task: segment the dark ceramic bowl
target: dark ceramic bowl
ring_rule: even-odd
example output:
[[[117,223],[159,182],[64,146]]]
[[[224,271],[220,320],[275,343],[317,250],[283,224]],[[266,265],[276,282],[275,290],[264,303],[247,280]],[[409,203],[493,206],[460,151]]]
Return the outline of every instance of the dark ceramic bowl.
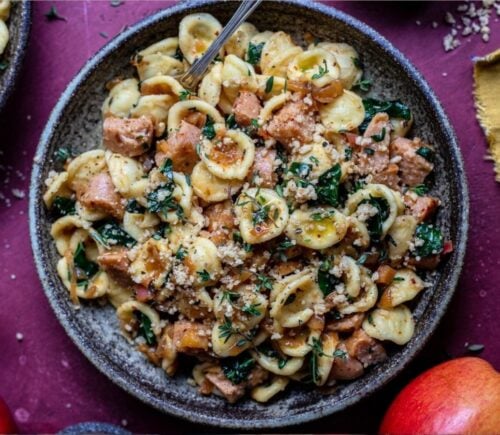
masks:
[[[17,78],[20,72],[27,46],[31,24],[31,3],[27,0],[12,2],[10,17],[7,23],[9,30],[10,38],[6,49],[0,58],[1,61],[5,61],[9,64],[6,69],[0,72],[0,113],[5,105],[9,97],[14,90]]]
[[[51,159],[55,150],[63,143],[80,152],[97,147],[101,139],[101,105],[105,97],[104,83],[118,75],[130,76],[133,72],[128,62],[133,52],[169,35],[176,35],[179,22],[188,13],[203,11],[213,13],[222,23],[226,22],[237,6],[237,2],[196,1],[181,4],[147,18],[110,42],[89,61],[70,84],[61,97],[48,122],[37,150],[30,188],[30,224],[34,257],[45,292],[57,316],[71,338],[96,367],[124,389],[152,406],[170,414],[193,421],[220,427],[258,429],[298,424],[338,412],[368,396],[399,374],[423,347],[439,323],[452,297],[461,269],[465,251],[468,220],[468,195],[462,160],[453,130],[439,102],[427,83],[405,57],[380,35],[366,25],[334,9],[319,4],[294,1],[264,1],[249,19],[260,29],[284,30],[296,35],[307,30],[321,38],[337,41],[347,41],[358,50],[366,67],[366,75],[376,83],[371,95],[392,99],[399,98],[409,104],[416,118],[415,134],[436,145],[437,150],[434,193],[444,201],[437,222],[444,229],[445,237],[453,240],[455,249],[433,277],[433,287],[426,291],[415,305],[416,331],[409,344],[395,350],[386,362],[372,368],[362,378],[339,387],[333,395],[323,395],[316,391],[293,387],[268,404],[262,405],[249,400],[230,405],[216,396],[204,397],[186,383],[185,375],[170,378],[160,369],[150,364],[122,338],[113,308],[84,304],[81,310],[75,311],[56,272],[57,254],[49,233],[50,223],[42,202],[45,178],[54,165]]]

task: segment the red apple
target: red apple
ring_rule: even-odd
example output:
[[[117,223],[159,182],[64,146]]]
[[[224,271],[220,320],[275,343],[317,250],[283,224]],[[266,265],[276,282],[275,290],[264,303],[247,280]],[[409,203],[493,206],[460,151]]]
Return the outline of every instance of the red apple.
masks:
[[[18,432],[16,426],[9,409],[7,405],[1,397],[0,399],[0,434],[9,434]]]
[[[400,392],[389,408],[382,422],[379,433],[442,433],[500,433],[500,374],[489,363],[482,359],[474,357],[464,357],[448,361],[430,369],[416,378]]]

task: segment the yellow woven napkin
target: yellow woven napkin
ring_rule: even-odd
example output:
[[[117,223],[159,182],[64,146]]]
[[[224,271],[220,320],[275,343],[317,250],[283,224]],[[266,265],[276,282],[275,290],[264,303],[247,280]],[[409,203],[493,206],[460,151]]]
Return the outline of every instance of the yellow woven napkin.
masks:
[[[484,130],[489,144],[489,156],[494,162],[496,177],[496,181],[500,182],[500,48],[492,53],[482,58],[478,58],[474,59],[474,80],[475,86],[474,93],[477,115],[480,124]]]

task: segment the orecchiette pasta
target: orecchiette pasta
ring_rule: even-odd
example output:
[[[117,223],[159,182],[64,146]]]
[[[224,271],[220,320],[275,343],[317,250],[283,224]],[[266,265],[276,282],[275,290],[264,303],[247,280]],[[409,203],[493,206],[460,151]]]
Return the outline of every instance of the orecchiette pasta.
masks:
[[[50,230],[59,258],[54,266],[71,301],[108,300],[115,308],[125,337],[169,376],[175,376],[181,363],[193,369],[190,384],[204,394],[218,395],[232,404],[246,395],[259,402],[267,403],[292,383],[305,382],[321,388],[354,379],[385,359],[384,341],[404,345],[413,337],[415,320],[405,305],[430,286],[431,276],[423,278],[421,271],[436,265],[451,245],[431,219],[439,200],[427,194],[433,163],[425,157],[438,148],[405,137],[414,121],[410,109],[394,95],[389,102],[357,95],[364,74],[360,48],[334,41],[316,41],[307,48],[297,41],[312,41],[311,34],[295,40],[285,31],[259,31],[251,22],[240,25],[194,89],[185,89],[176,79],[206,51],[223,27],[211,14],[201,13],[182,17],[178,34],[138,49],[131,62],[136,71],[133,77],[112,79],[106,86],[109,92],[102,105],[102,141],[97,148],[74,155],[68,150],[58,149],[53,170],[47,176],[43,200],[52,223]],[[2,21],[8,16],[9,0],[0,0],[0,52],[2,47]]]

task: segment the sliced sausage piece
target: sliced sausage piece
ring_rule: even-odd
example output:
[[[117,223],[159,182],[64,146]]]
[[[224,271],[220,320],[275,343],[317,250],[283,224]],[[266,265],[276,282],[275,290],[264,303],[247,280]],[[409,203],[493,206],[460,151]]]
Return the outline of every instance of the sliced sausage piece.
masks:
[[[399,184],[400,182],[400,178],[398,174],[399,168],[397,164],[390,163],[385,169],[378,173],[372,174],[372,183],[384,184],[394,190],[400,190]]]
[[[364,371],[363,365],[356,359],[350,356],[347,352],[345,345],[342,343],[337,346],[337,350],[345,352],[344,357],[334,357],[333,362],[332,368],[329,375],[329,380],[350,380],[355,379],[363,375]]]
[[[387,285],[391,284],[393,280],[396,273],[395,269],[388,265],[380,265],[377,270],[376,272],[378,276],[375,282],[380,285]]]
[[[250,182],[254,181],[257,186],[268,188],[274,188],[278,180],[278,176],[276,170],[275,160],[277,155],[276,150],[263,148],[256,148],[255,154],[254,163],[248,175],[247,180]]]
[[[416,153],[419,148],[426,146],[416,137],[413,141],[409,139],[401,137],[397,137],[390,143],[390,149],[391,159],[395,157],[401,158],[398,164],[400,169],[400,174],[402,182],[409,186],[414,186],[423,183],[428,174],[433,170],[434,165],[423,157]]]
[[[199,128],[183,120],[179,129],[166,140],[159,141],[157,144],[157,152],[155,156],[156,164],[160,167],[167,158],[172,159],[173,170],[178,172],[191,173],[194,167],[199,160],[196,150],[196,144],[200,141],[201,131]]]
[[[195,353],[199,351],[207,351],[208,349],[210,333],[206,326],[201,323],[184,320],[179,320],[174,323],[173,336],[173,342],[178,352],[187,353]]]
[[[269,376],[269,372],[258,365],[256,365],[252,370],[249,375],[246,384],[248,387],[253,388],[263,383],[267,380]]]
[[[119,247],[103,253],[97,257],[97,263],[114,279],[120,283],[128,286],[131,282],[131,279],[128,270],[130,263],[128,256],[128,249],[121,247]]]
[[[404,195],[403,200],[407,208],[407,212],[416,218],[419,223],[424,221],[432,217],[436,211],[440,204],[440,199],[430,196],[419,196],[413,192],[408,192]]]
[[[435,270],[438,266],[441,260],[441,254],[437,254],[431,256],[419,258],[411,257],[408,259],[407,264],[414,267],[418,269],[427,270]]]
[[[96,209],[112,216],[118,219],[122,219],[124,212],[124,205],[121,197],[117,192],[109,174],[104,172],[96,175],[91,178],[87,187],[80,192],[77,192],[77,199],[81,204],[90,209]]]
[[[361,140],[357,140],[355,147],[355,161],[358,171],[361,175],[376,174],[386,170],[389,164],[389,147],[391,127],[387,113],[377,113],[370,122]]]
[[[358,329],[355,333],[344,342],[347,350],[350,355],[360,361],[363,365],[365,367],[378,363],[386,359],[387,355],[382,345],[371,337],[366,334],[363,329]]]
[[[139,156],[149,149],[153,138],[154,125],[151,119],[145,116],[138,118],[125,119],[114,117],[108,117],[104,120],[103,127],[103,143],[111,151],[130,157]]]
[[[304,103],[304,101],[294,96],[291,101],[287,103],[279,110],[276,113],[265,128],[266,132],[272,137],[288,147],[295,139],[302,143],[307,143],[312,141],[313,135],[315,128],[315,122],[311,107]]]
[[[227,200],[223,202],[214,204],[208,207],[203,211],[208,221],[207,230],[210,234],[210,238],[216,245],[220,245],[232,239],[232,231],[235,227],[235,219],[232,208],[231,201]]]
[[[258,98],[255,94],[247,91],[241,91],[237,98],[235,100],[232,107],[236,122],[242,126],[249,126],[253,119],[257,119],[259,116],[261,108],[260,100]]]
[[[206,374],[206,378],[222,393],[229,403],[235,403],[239,399],[245,394],[245,389],[244,384],[235,385],[223,375],[222,369],[219,368],[218,371],[214,371]]]
[[[350,333],[357,329],[359,329],[364,319],[364,313],[357,313],[347,316],[346,316],[341,319],[332,321],[327,323],[326,328],[327,330],[332,331],[346,333]]]

